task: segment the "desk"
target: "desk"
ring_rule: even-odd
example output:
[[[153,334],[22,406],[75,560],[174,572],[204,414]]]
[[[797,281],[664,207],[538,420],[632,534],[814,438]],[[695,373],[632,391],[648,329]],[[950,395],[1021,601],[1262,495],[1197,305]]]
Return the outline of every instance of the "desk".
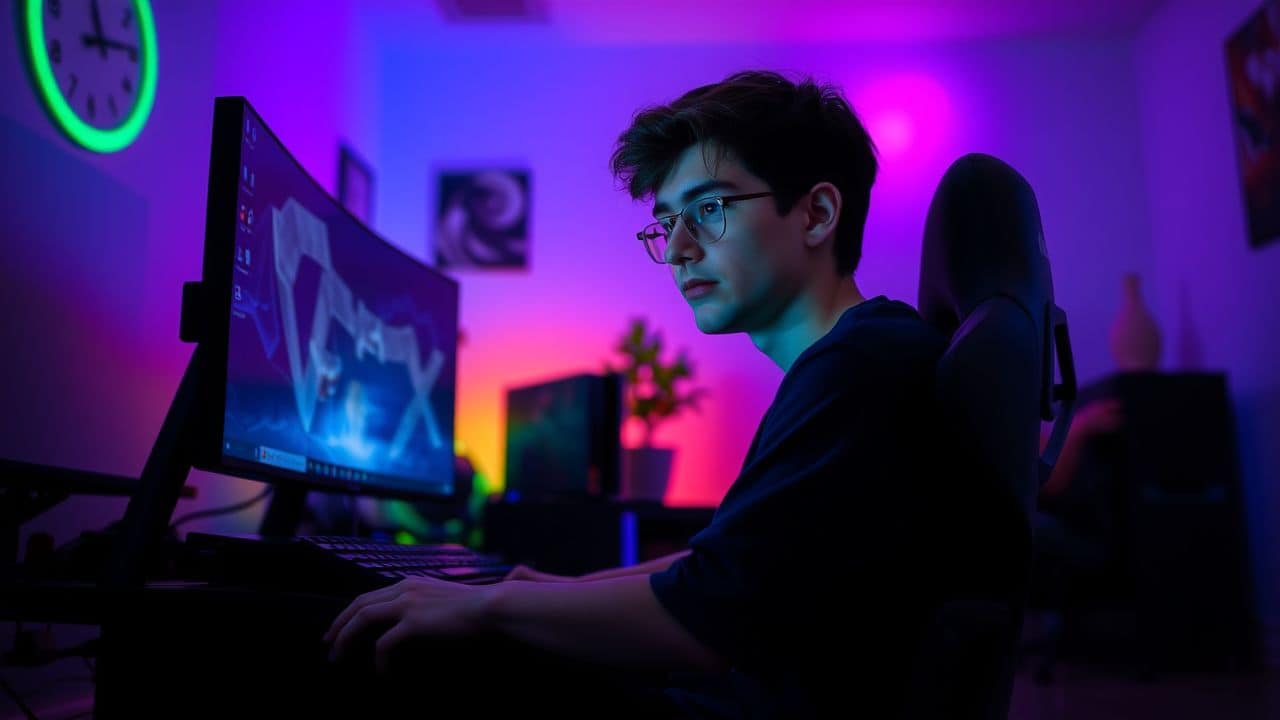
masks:
[[[0,587],[0,617],[101,625],[103,634],[98,653],[95,718],[235,717],[346,718],[401,716],[409,713],[440,716],[543,715],[550,708],[560,717],[598,717],[605,702],[609,717],[655,717],[643,704],[663,678],[627,675],[564,660],[501,638],[435,638],[417,643],[392,658],[399,671],[379,676],[372,670],[372,639],[354,648],[348,661],[332,664],[320,636],[351,598],[183,582],[150,583],[136,592],[105,593],[90,583],[12,583]],[[636,704],[618,706],[619,698],[635,698]]]
[[[577,575],[613,567],[630,565],[683,550],[691,537],[710,523],[716,509],[709,507],[668,507],[655,502],[594,499],[493,502],[485,510],[485,550],[503,556],[512,563],[523,563],[544,571],[558,574]]]
[[[228,716],[243,716],[256,702],[249,697],[279,698],[281,706],[318,695],[311,686],[331,687],[337,669],[328,663],[319,636],[349,600],[345,598],[215,587],[200,583],[175,582],[151,583],[137,591],[106,593],[90,582],[20,582],[5,585],[0,593],[0,617],[45,622],[100,625],[102,633],[97,664],[96,716],[101,717],[202,716],[225,710]],[[316,699],[326,705],[336,700],[333,693]],[[343,686],[354,687],[349,676]]]
[[[475,714],[476,708],[498,708],[506,700],[514,707],[534,701],[538,688],[521,683],[544,682],[556,662],[496,639],[432,640],[406,650],[398,659],[408,670],[381,676],[371,671],[372,643],[356,648],[349,662],[330,664],[321,636],[349,598],[177,582],[149,584],[141,590],[113,595],[83,583],[5,585],[0,603],[0,616],[103,625],[97,662],[96,718],[186,717],[366,717],[404,714],[416,704],[422,713]],[[491,698],[499,684],[512,693]]]
[[[1137,655],[1148,668],[1212,669],[1256,660],[1254,614],[1248,587],[1247,554],[1231,404],[1224,374],[1137,372],[1114,374],[1081,388],[1081,403],[1112,399],[1122,403],[1123,425],[1118,433],[1092,438],[1084,445],[1075,484],[1089,490],[1074,505],[1086,508],[1083,520],[1075,522],[1096,541],[1105,557],[1091,572],[1094,583],[1073,582],[1073,602],[1083,607],[1114,607],[1133,615]]]

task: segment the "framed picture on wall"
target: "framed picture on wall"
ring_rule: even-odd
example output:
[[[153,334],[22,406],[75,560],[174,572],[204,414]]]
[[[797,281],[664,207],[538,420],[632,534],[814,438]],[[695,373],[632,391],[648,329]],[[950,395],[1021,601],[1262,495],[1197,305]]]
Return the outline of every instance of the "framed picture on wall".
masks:
[[[1226,57],[1231,117],[1250,245],[1256,249],[1280,239],[1280,0],[1268,0],[1226,41]]]
[[[338,177],[338,200],[354,215],[368,225],[372,225],[373,215],[374,177],[370,165],[346,145],[340,145],[339,150]]]
[[[531,202],[531,178],[528,169],[485,169],[444,170],[438,173],[434,226],[434,254],[437,266],[443,269],[471,269],[528,270],[529,254],[529,221]]]

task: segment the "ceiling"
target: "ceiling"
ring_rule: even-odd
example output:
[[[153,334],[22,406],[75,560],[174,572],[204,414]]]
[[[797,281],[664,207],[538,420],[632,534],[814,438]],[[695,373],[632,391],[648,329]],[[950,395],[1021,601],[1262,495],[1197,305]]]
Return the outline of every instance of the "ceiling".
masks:
[[[638,0],[426,0],[434,9],[434,18],[426,18],[437,28],[468,28],[525,25],[581,41],[614,44],[808,42],[914,42],[1053,35],[1108,35],[1133,33],[1165,0]]]

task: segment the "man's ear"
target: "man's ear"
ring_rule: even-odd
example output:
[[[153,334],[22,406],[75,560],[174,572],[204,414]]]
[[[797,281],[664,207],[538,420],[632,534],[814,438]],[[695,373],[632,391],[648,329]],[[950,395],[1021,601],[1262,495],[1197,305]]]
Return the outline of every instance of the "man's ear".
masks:
[[[842,197],[838,188],[829,182],[822,182],[815,185],[800,201],[805,204],[805,220],[806,244],[810,247],[817,247],[833,235],[842,209]]]

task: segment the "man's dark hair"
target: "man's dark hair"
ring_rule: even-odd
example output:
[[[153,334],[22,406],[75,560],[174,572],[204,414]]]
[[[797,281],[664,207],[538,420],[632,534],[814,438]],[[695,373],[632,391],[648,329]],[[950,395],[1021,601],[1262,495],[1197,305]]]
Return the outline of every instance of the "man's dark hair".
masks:
[[[838,188],[844,201],[834,241],[838,274],[851,275],[860,261],[864,227],[878,165],[873,141],[838,88],[805,79],[797,84],[774,72],[752,71],[734,74],[721,82],[696,88],[668,105],[654,106],[638,111],[631,126],[620,135],[611,163],[614,176],[626,185],[633,199],[653,196],[686,148],[705,141],[738,159],[748,171],[765,181],[774,193],[778,214],[788,213],[799,199],[819,182],[830,182]]]

